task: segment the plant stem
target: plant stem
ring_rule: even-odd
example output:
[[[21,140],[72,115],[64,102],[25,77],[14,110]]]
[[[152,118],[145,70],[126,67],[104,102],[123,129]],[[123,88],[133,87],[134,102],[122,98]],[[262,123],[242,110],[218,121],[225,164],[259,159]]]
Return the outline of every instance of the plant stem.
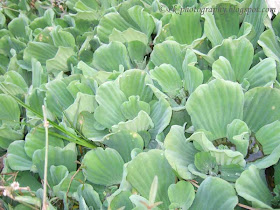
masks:
[[[237,205],[245,209],[252,210],[256,210],[256,209],[246,205],[239,203]]]
[[[45,133],[45,140],[46,138],[45,147],[45,157],[44,174],[44,185],[43,190],[44,188],[43,195],[43,205],[42,209],[45,210],[47,210],[47,178],[48,162],[48,130],[49,122],[47,120],[47,116],[45,107],[44,105],[42,106],[43,112],[44,121]]]

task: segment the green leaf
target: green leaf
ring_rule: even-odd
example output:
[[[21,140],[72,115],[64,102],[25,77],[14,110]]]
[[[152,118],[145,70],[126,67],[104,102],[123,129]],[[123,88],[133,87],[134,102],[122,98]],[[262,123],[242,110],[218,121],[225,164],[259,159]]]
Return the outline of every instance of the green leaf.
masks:
[[[219,178],[215,177],[208,177],[201,183],[196,194],[194,201],[190,209],[214,209],[218,210],[229,209],[234,209],[238,202],[238,198],[234,189],[232,185],[225,181]]]
[[[122,32],[116,29],[114,29],[109,37],[110,42],[111,42],[117,41],[123,43],[127,43],[135,41],[139,41],[146,45],[148,44],[148,39],[147,35],[132,28],[128,28],[127,30],[123,31]]]
[[[15,37],[20,38],[27,38],[27,29],[26,29],[28,26],[28,19],[26,17],[22,16],[17,18],[12,19],[10,23],[8,24],[8,28],[9,30]]]
[[[216,161],[218,165],[227,165],[236,164],[241,166],[245,166],[246,162],[244,159],[243,155],[239,152],[228,149],[217,149],[213,144],[206,136],[204,132],[196,132],[190,136],[187,140],[187,142],[193,141],[196,148],[197,148],[202,151],[210,152],[211,155],[216,158]]]
[[[164,92],[168,93],[172,96],[176,95],[176,94],[182,87],[182,81],[180,77],[180,76],[175,68],[169,64],[163,64],[158,67],[157,67],[153,70],[150,71],[151,78],[157,81],[161,87]]]
[[[280,157],[280,146],[278,145],[271,153],[271,154],[255,161],[255,162],[250,163],[254,165],[258,168],[261,169],[269,168],[269,167],[274,165],[279,161]]]
[[[0,147],[6,149],[7,149],[10,144],[11,143],[16,140],[19,140],[24,138],[23,131],[21,130],[15,131],[17,130],[12,129],[10,126],[6,125],[2,125],[0,128]]]
[[[175,175],[173,173],[172,169],[165,158],[164,153],[159,150],[151,150],[148,152],[140,153],[128,164],[127,169],[128,174],[127,175],[127,180],[143,197],[147,199],[149,198],[150,188],[155,176],[159,177],[158,178],[158,187],[156,199],[156,202],[162,201],[163,203],[160,207],[167,209],[170,204],[167,193],[170,184],[174,183],[175,179]]]
[[[144,111],[141,110],[135,118],[131,120],[129,120],[125,122],[121,122],[116,125],[112,126],[112,131],[115,132],[119,131],[120,130],[127,130],[136,132],[145,131],[149,130],[149,129],[154,127],[154,124],[152,120],[148,114]]]
[[[248,23],[252,24],[255,33],[254,37],[250,40],[255,47],[257,43],[257,42],[265,27],[264,25],[264,21],[266,17],[266,13],[264,12],[250,12],[244,16],[246,17],[244,18],[242,27],[246,24],[244,23]],[[258,8],[263,11],[267,8],[266,2],[265,2],[261,0],[253,0],[249,8],[250,9]]]
[[[81,184],[84,185],[85,183],[85,178],[81,170],[77,173],[76,171],[72,171],[74,172],[69,173],[59,184],[54,186],[53,189],[54,194],[61,199],[65,199],[66,193],[67,191],[68,193],[68,195],[74,197],[74,196],[78,189]]]
[[[279,122],[278,120],[274,122],[266,125],[259,129],[256,134],[256,138],[258,142],[262,145],[262,150],[265,155],[271,154],[274,149],[280,145],[280,120]]]
[[[169,207],[169,209],[177,209],[175,208],[189,209],[192,204],[194,199],[195,199],[195,193],[194,188],[190,182],[182,181],[180,181],[175,184],[171,184],[168,189],[168,193],[169,199],[171,203]]]
[[[121,207],[125,207],[127,209],[133,209],[133,205],[129,198],[132,195],[131,192],[127,191],[123,191],[121,192],[117,195],[114,198],[111,202],[110,204],[110,208],[113,210],[123,208]]]
[[[261,35],[259,39],[258,44],[262,47],[264,52],[267,57],[272,58],[278,62],[279,64],[280,60],[280,46],[278,41],[272,29],[267,29],[269,30],[264,31]]]
[[[57,147],[49,146],[48,157],[48,182],[50,186],[54,186],[53,180],[51,179],[50,168],[52,165],[57,166],[63,165],[67,168],[69,172],[75,171],[77,166],[76,159],[77,161],[77,156],[76,152],[70,149],[69,150],[69,146],[62,149],[62,148]],[[42,150],[36,150],[33,155],[32,161],[33,163],[36,167],[41,178],[42,180],[44,177],[44,173],[45,153],[45,149],[40,149]],[[75,145],[76,144],[70,143],[71,144]]]
[[[84,184],[79,186],[78,191],[79,196],[83,197],[87,205],[88,206],[93,208],[94,209],[98,209],[102,208],[102,204],[100,200],[99,195],[93,188],[92,186],[88,184]]]
[[[31,59],[34,58],[39,61],[42,65],[45,65],[47,60],[52,59],[56,55],[58,48],[54,46],[50,45],[46,43],[40,42],[29,42],[27,48],[25,48],[23,57],[24,61],[29,62],[31,63]]]
[[[119,86],[121,91],[125,94],[127,98],[134,95],[136,96],[138,95],[139,96],[141,101],[148,102],[150,102],[152,98],[153,94],[152,90],[146,85],[150,82],[147,81],[147,73],[141,70],[133,69],[134,70],[129,70],[124,72],[124,73],[119,76]]]
[[[50,172],[52,181],[54,185],[58,185],[64,178],[68,176],[69,173],[67,168],[63,165],[57,166],[52,165],[50,168]]]
[[[220,56],[224,56],[230,63],[235,73],[237,81],[242,81],[243,76],[246,74],[249,69],[251,65],[253,60],[254,50],[253,46],[250,41],[249,41],[245,38],[241,38],[233,40],[230,38],[224,40],[221,45],[215,47],[210,50],[208,54],[211,57],[216,60],[219,59]]]
[[[200,171],[206,174],[211,174],[211,172],[217,170],[217,166],[216,159],[213,157],[212,157],[210,153],[206,152],[199,152],[195,154],[195,159],[194,163],[196,168]]]
[[[55,46],[58,47],[63,46],[61,47],[70,48],[74,48],[75,46],[75,39],[71,33],[69,32],[63,31],[60,26],[56,26],[51,32],[50,34],[53,40]]]
[[[138,148],[141,150],[143,150],[144,144],[144,142],[142,138],[138,133],[130,131],[125,130],[121,130],[121,131],[107,135],[102,143],[111,148],[115,149],[121,156],[124,161],[125,162],[129,162],[131,159],[131,153],[133,149]]]
[[[181,47],[177,42],[173,41],[166,41],[164,42],[156,45],[153,50],[151,54],[150,60],[155,66],[159,66],[162,64],[171,64],[178,72],[181,78],[183,78],[184,77],[182,67],[183,62],[185,54],[181,49]],[[174,56],[169,56],[172,55]]]
[[[254,132],[256,132],[262,127],[265,125],[273,122],[280,119],[280,106],[279,102],[280,98],[280,90],[267,87],[257,87],[259,88],[254,88],[249,91],[245,93],[244,116],[244,120],[247,124],[250,129]]]
[[[0,107],[1,105],[0,114],[0,119],[2,122],[3,123],[11,124],[19,122],[20,118],[20,111],[19,107],[17,103],[11,96],[3,94],[0,94]]]
[[[150,37],[154,30],[156,26],[152,15],[145,11],[143,7],[137,5],[133,7],[129,9],[128,8],[128,13],[133,21],[136,23],[138,29],[143,32],[149,37]]]
[[[174,40],[181,44],[186,44],[190,45],[195,40],[201,37],[202,33],[202,29],[200,21],[200,13],[192,12],[185,12],[185,13],[178,15],[180,14],[172,14],[169,24],[168,24],[162,29],[166,34],[166,36],[171,36],[175,39]],[[184,27],[181,26],[184,25]]]
[[[226,137],[227,125],[235,119],[242,119],[243,113],[243,108],[244,98],[241,86],[239,84],[223,80],[217,79],[207,84],[201,85],[195,90],[189,98],[186,104],[186,108],[188,112],[191,117],[193,125],[196,130],[203,129],[209,131],[213,134],[213,140],[220,138]]]
[[[79,128],[84,136],[93,141],[102,139],[104,136],[108,134],[108,130],[106,129],[95,120],[94,115],[93,113],[86,112],[82,112],[79,116],[78,122],[80,123],[80,127]]]
[[[101,42],[108,43],[109,41],[109,35],[112,33],[113,29],[116,29],[120,31],[124,31],[132,26],[124,20],[117,12],[112,12],[105,15],[101,18],[98,26],[97,27],[97,34]]]
[[[236,150],[240,152],[246,157],[249,145],[249,140],[251,132],[250,131],[246,123],[238,119],[234,119],[232,123],[228,124],[227,129],[227,136],[228,140],[234,144],[235,144],[236,148]]]
[[[246,170],[241,174],[240,178],[237,179],[235,185],[238,195],[246,199],[247,200],[252,202],[252,206],[255,208],[273,209],[269,206],[271,205],[272,196],[267,186],[267,184],[265,180],[264,171],[257,169],[255,165],[254,167],[253,165]]]
[[[217,45],[220,45],[224,39],[219,29],[216,24],[215,20],[214,15],[209,12],[207,12],[202,16],[205,18],[204,29],[205,33],[207,37],[211,42],[213,47]]]
[[[46,61],[46,67],[48,71],[48,72],[53,73],[57,71],[58,74],[61,71],[65,72],[69,71],[68,67],[67,62],[68,59],[75,54],[73,48],[68,47],[64,47],[60,46],[54,58],[50,59]]]
[[[45,146],[45,131],[40,129],[34,128],[26,135],[25,139],[25,143],[24,148],[27,155],[31,158],[32,158],[35,151],[39,149],[43,149]],[[56,147],[60,147],[62,148],[64,147],[64,143],[63,140],[57,137],[50,134],[49,134],[48,138],[50,139],[48,141],[49,145]],[[50,127],[49,131],[52,132],[56,132],[52,130]]]
[[[260,86],[271,86],[274,82],[276,79],[277,72],[276,69],[276,65],[275,61],[271,58],[266,58],[260,62],[251,69],[244,75],[243,80],[246,79],[250,84],[250,88],[252,88]]]
[[[225,57],[221,56],[220,55],[219,59],[214,62],[212,66],[212,71],[213,77],[217,78],[215,79],[220,79],[229,80],[235,82],[236,80],[235,72],[233,70],[230,63]]]
[[[47,82],[46,75],[46,74],[42,67],[40,62],[35,59],[32,59],[31,63],[32,65],[32,84],[33,88],[37,88],[41,86],[40,85],[46,82]]]
[[[126,70],[131,68],[131,65],[127,50],[124,44],[123,44],[119,42],[109,42],[111,43],[107,45],[103,45],[96,50],[93,55],[93,60],[92,64],[97,70],[101,70],[111,72],[120,70],[118,69],[121,64],[124,68]]]
[[[125,121],[125,118],[120,110],[121,104],[127,100],[125,95],[118,87],[115,83],[110,81],[103,84],[98,88],[96,95],[96,101],[97,101],[99,105],[96,109],[94,115],[95,118],[99,123],[108,128],[122,121]]]
[[[31,169],[32,163],[31,159],[29,158],[25,152],[24,147],[24,141],[22,140],[18,140],[20,141],[15,141],[9,145],[8,149],[8,153],[7,158],[9,165],[10,168],[14,170],[21,170],[19,171],[29,170]]]
[[[193,175],[189,172],[187,168],[189,164],[194,163],[194,157],[197,152],[197,151],[192,144],[191,142],[187,143],[184,134],[184,127],[183,127],[176,125],[172,126],[164,141],[165,153],[166,158],[171,166],[176,172],[181,177],[185,179],[189,179],[193,178]]]
[[[47,91],[46,92],[46,97],[47,109],[49,110],[58,117],[62,119],[63,113],[74,101],[74,99],[69,91],[67,90],[66,85],[63,81],[59,80],[54,80],[46,84]]]
[[[151,135],[152,138],[155,138],[156,136],[157,135],[164,131],[164,129],[168,126],[171,119],[172,113],[172,109],[169,104],[165,99],[158,99],[160,100],[153,104],[152,103],[151,110],[151,114],[150,114],[152,121],[154,125],[152,129],[149,131]]]
[[[120,183],[122,179],[123,169],[124,162],[122,158],[116,150],[108,148],[104,150],[101,148],[97,148],[95,149],[90,151],[86,153],[82,162],[84,166],[83,171],[84,174],[87,179],[88,180],[93,183],[108,186],[116,184],[120,184]]]
[[[141,110],[145,111],[148,114],[150,114],[150,106],[148,103],[141,101],[140,102],[140,98],[137,94],[137,96],[135,96],[134,95],[129,97],[128,101],[124,102],[121,106],[120,108],[121,108],[122,113],[125,117],[126,118],[131,120],[135,118]]]
[[[188,90],[189,94],[192,94],[197,87],[203,83],[203,72],[199,69],[194,66],[190,65],[189,64],[186,68],[185,62],[183,63],[184,77],[184,85],[186,90]]]
[[[75,100],[73,104],[68,107],[65,111],[66,121],[67,121],[76,128],[77,126],[77,124],[81,124],[82,123],[78,121],[79,119],[79,117],[82,112],[86,112],[93,113],[96,107],[97,107],[97,103],[94,96],[92,95],[84,94],[80,92],[78,92],[78,93]]]

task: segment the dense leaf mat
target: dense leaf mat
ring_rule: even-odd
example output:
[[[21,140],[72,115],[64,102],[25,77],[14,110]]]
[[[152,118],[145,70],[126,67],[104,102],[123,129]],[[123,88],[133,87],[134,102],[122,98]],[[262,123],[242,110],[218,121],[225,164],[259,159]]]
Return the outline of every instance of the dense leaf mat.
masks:
[[[280,15],[269,15],[265,0],[101,0],[8,0],[0,2],[0,123],[1,183],[1,206],[6,209],[37,209],[42,208],[45,155],[48,155],[47,176],[47,201],[49,209],[109,209],[113,210],[178,209],[210,210],[251,209],[265,209],[280,208]],[[42,108],[44,104],[49,122],[48,154],[45,149],[45,134]],[[258,8],[259,12],[251,12],[247,9]]]

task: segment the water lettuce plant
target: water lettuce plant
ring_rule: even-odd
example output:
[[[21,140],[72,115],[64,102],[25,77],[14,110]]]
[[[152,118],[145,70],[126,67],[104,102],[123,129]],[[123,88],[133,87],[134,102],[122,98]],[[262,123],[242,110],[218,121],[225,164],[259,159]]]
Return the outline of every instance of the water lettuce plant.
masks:
[[[270,9],[264,0],[85,0],[8,0],[0,2],[0,141],[1,165],[0,204],[3,209],[76,209],[144,210],[189,209],[196,210],[209,209],[213,210],[236,209],[280,209],[280,14]]]

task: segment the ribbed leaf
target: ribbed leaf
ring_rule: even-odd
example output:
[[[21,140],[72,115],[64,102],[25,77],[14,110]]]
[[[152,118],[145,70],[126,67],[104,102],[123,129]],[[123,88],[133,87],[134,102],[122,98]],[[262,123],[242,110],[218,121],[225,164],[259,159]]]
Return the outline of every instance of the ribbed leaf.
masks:
[[[250,164],[252,164],[256,166],[257,168],[261,169],[265,169],[270,167],[274,165],[279,161],[280,157],[280,145],[278,145],[271,153],[271,154],[255,161]]]
[[[157,67],[153,70],[150,71],[151,77],[153,79],[157,81],[161,87],[164,92],[169,93],[172,95],[176,95],[177,91],[181,89],[182,87],[182,82],[180,76],[177,71],[173,66],[167,64],[163,64],[158,67]]]
[[[56,55],[58,48],[54,46],[50,45],[46,43],[40,42],[29,42],[27,47],[24,51],[24,53],[23,57],[25,61],[30,62],[31,62],[31,59],[34,58],[40,62],[41,64],[45,65],[47,60],[48,60],[52,58]]]
[[[208,84],[200,85],[193,93],[189,98],[186,104],[186,108],[191,117],[194,126],[196,130],[203,129],[211,132],[213,136],[213,140],[215,139],[222,138],[226,136],[227,125],[235,119],[242,119],[243,113],[243,104],[244,98],[241,86],[239,84],[228,81],[218,79],[213,81]]]
[[[229,80],[235,82],[236,80],[235,72],[233,70],[230,63],[225,57],[221,56],[220,55],[219,59],[214,62],[212,66],[212,71],[213,77],[217,78],[215,79],[220,79]]]
[[[259,39],[258,44],[262,47],[264,52],[266,56],[274,59],[279,62],[280,62],[280,45],[272,29],[269,29],[262,33]]]
[[[197,87],[203,83],[203,72],[199,69],[196,67],[192,65],[188,65],[187,68],[184,64],[186,63],[184,62],[183,66],[184,74],[184,81],[182,82],[186,83],[184,85],[186,90],[188,90],[189,94],[192,94]]]
[[[46,61],[46,67],[49,73],[50,72],[55,72],[60,73],[58,72],[63,71],[65,72],[69,71],[67,63],[67,61],[71,56],[75,54],[73,48],[67,47],[59,47],[57,52],[54,58],[50,59]]]
[[[15,130],[9,126],[7,125],[2,125],[0,128],[0,147],[4,149],[7,149],[11,142],[18,140],[24,139],[23,130]]]
[[[237,36],[237,35],[239,31],[239,17],[238,6],[234,5],[230,3],[221,3],[217,5],[216,6],[217,12],[214,13],[215,21],[216,24],[220,32],[224,39],[225,39],[232,36]],[[231,8],[231,12],[230,10]]]
[[[252,40],[249,40],[254,44],[252,45],[256,46],[257,42],[265,27],[264,25],[264,21],[266,16],[266,13],[264,12],[251,12],[247,14],[246,14],[244,19],[243,21],[243,25],[245,25],[245,23],[251,23],[255,32],[255,35]],[[264,11],[267,7],[266,2],[261,0],[253,0],[249,8],[250,9],[259,8],[259,10],[263,10]]]
[[[101,42],[108,43],[109,41],[109,35],[112,33],[113,29],[116,29],[120,31],[123,31],[132,26],[128,23],[117,13],[111,12],[113,13],[109,13],[102,17],[97,28],[97,34]]]
[[[223,39],[223,37],[219,29],[216,24],[215,20],[214,15],[209,12],[207,12],[202,16],[205,18],[204,29],[205,33],[207,37],[211,42],[213,47],[222,43]]]
[[[181,78],[183,78],[184,74],[183,76],[182,64],[184,59],[185,53],[181,50],[181,46],[176,42],[172,41],[165,41],[164,43],[158,44],[154,47],[153,51],[151,54],[151,59],[152,63],[156,66],[160,66],[162,64],[171,64],[178,72]]]
[[[245,93],[244,116],[244,120],[253,132],[257,132],[261,127],[265,125],[273,122],[280,119],[280,90],[267,87],[260,87],[252,89],[251,90]]]
[[[75,144],[70,143],[69,145],[62,149],[62,148],[57,147],[49,146],[48,157],[48,183],[50,186],[54,186],[54,184],[51,178],[50,169],[52,165],[56,166],[63,165],[67,168],[69,172],[75,171],[77,166],[76,159],[77,161],[77,156],[76,151],[73,151],[73,149],[69,148],[70,146],[75,147]],[[45,149],[39,149],[41,150],[36,150],[33,155],[32,160],[33,164],[35,165],[42,180],[44,177],[44,173],[45,153]]]
[[[112,33],[109,37],[110,42],[116,41],[124,43],[127,43],[135,41],[139,41],[146,45],[148,44],[148,36],[143,33],[132,28],[128,28],[127,30],[123,31],[122,32],[116,29],[113,29]]]
[[[47,108],[58,117],[60,118],[63,116],[62,113],[65,110],[74,102],[74,99],[69,91],[67,90],[66,85],[63,81],[59,80],[54,80],[46,84],[47,89],[46,94],[46,98]]]
[[[161,201],[164,203],[159,206],[164,209],[167,209],[170,203],[168,197],[167,193],[169,185],[175,182],[175,176],[170,166],[165,158],[163,151],[157,150],[150,150],[149,152],[145,152],[138,155],[128,164],[127,169],[128,174],[127,175],[127,179],[131,184],[140,194],[142,196],[147,199],[149,198],[150,189],[155,176],[159,177],[158,178],[158,188],[155,202]]]
[[[87,206],[92,207],[94,209],[98,209],[102,208],[102,204],[100,200],[99,195],[93,188],[92,185],[88,184],[81,184],[78,188],[78,195],[84,198],[85,202],[86,202]]]
[[[136,117],[134,119],[126,121],[127,122],[121,122],[116,125],[112,126],[112,131],[115,132],[119,131],[120,130],[127,130],[136,132],[145,131],[149,130],[149,129],[154,127],[154,124],[152,120],[148,114],[144,111],[140,111]]]
[[[138,133],[130,131],[124,130],[121,131],[116,133],[108,134],[110,135],[106,136],[104,142],[103,140],[103,144],[107,145],[107,146],[116,150],[121,156],[125,163],[131,160],[131,151],[136,148],[143,150],[144,144],[144,142],[142,138]]]
[[[123,160],[119,153],[115,150],[110,148],[105,149],[105,150],[99,147],[88,152],[86,154],[84,157],[82,162],[84,166],[83,171],[84,174],[87,179],[88,180],[93,183],[101,185],[108,186],[116,184],[120,184],[121,180],[122,180],[123,170],[124,161]]]
[[[186,44],[190,45],[193,41],[201,37],[202,33],[202,28],[200,22],[200,13],[192,12],[186,12],[179,15],[180,14],[173,14],[167,27],[164,28],[164,30],[167,30],[167,36],[173,36],[175,41],[176,41],[181,44]],[[181,26],[184,25],[184,27]]]
[[[171,204],[169,207],[169,209],[174,209],[178,208],[187,209],[191,206],[193,201],[195,197],[195,193],[194,188],[190,182],[182,181],[180,181],[175,184],[170,185],[168,189],[168,194]]]
[[[64,178],[68,176],[69,173],[67,168],[63,165],[57,166],[52,165],[50,168],[50,172],[52,181],[54,185],[56,185],[60,183]]]
[[[148,82],[146,80],[147,75],[144,71],[135,69],[131,70],[129,70],[124,72],[119,78],[119,85],[120,89],[126,96],[128,98],[133,95],[137,96],[138,95],[139,96],[141,101],[149,102],[152,98],[153,94],[152,90],[147,86]]]
[[[121,64],[124,68],[126,70],[131,68],[131,64],[129,59],[128,54],[126,47],[122,43],[118,42],[109,42],[111,43],[107,45],[103,45],[96,50],[93,55],[93,65],[97,70],[101,70],[111,72],[120,70],[118,69]]]
[[[252,88],[260,86],[271,86],[271,84],[273,84],[276,79],[277,72],[276,69],[276,65],[275,61],[271,58],[266,58],[256,65],[245,74],[243,78],[247,80],[250,84],[250,88]]]
[[[96,100],[99,104],[99,107],[96,108],[94,115],[95,118],[99,123],[108,128],[122,121],[126,121],[120,109],[121,104],[126,101],[126,97],[125,95],[118,87],[114,82],[106,82],[99,87],[96,94]]]
[[[220,56],[224,56],[230,63],[235,73],[237,81],[240,81],[249,69],[252,63],[254,53],[254,49],[253,46],[250,41],[249,41],[245,38],[241,38],[234,40],[233,41],[230,37],[229,39],[225,39],[222,44],[212,49],[208,54],[210,56],[216,60],[219,59]]]
[[[251,133],[246,123],[238,119],[235,119],[234,121],[227,126],[227,136],[228,140],[234,144],[235,144],[236,148],[236,150],[240,152],[246,157],[248,149],[249,143],[249,138]]]
[[[82,124],[78,121],[81,113],[85,111],[86,112],[93,113],[96,107],[97,107],[97,103],[94,96],[92,95],[84,94],[80,92],[78,92],[77,96],[73,104],[68,107],[65,111],[66,121],[70,123],[76,128],[78,123]]]
[[[110,204],[110,208],[113,210],[114,209],[119,209],[123,207],[124,207],[128,209],[133,209],[133,205],[129,198],[131,196],[131,192],[129,191],[124,191],[120,192],[118,195],[117,194],[111,202]]]
[[[199,209],[206,209],[225,210],[223,209],[233,210],[235,206],[236,206],[238,202],[238,198],[234,189],[232,185],[225,181],[219,178],[215,177],[208,177],[203,181],[199,187],[194,200],[193,204],[190,209],[192,210]]]
[[[157,102],[152,104],[151,107],[151,112],[150,116],[154,124],[154,127],[149,131],[151,135],[152,138],[154,138],[159,134],[168,126],[171,119],[172,113],[172,109],[169,104],[165,99],[160,99]]]
[[[280,146],[280,120],[279,122],[278,120],[274,122],[266,125],[259,129],[257,133],[256,134],[256,138],[258,141],[262,146],[263,152],[265,155],[270,154],[279,144]]]
[[[193,143],[186,143],[186,139],[184,135],[184,128],[180,126],[176,125],[172,126],[164,141],[165,153],[166,158],[173,169],[177,172],[179,176],[185,179],[190,179],[194,176],[189,172],[187,168],[189,164],[194,163],[194,157],[197,152],[197,151],[192,144]]]
[[[3,123],[11,124],[19,122],[20,116],[20,111],[19,107],[17,103],[11,96],[3,94],[0,94],[0,108],[1,106],[0,113],[0,119],[2,122]]]
[[[124,117],[131,120],[135,118],[141,110],[145,111],[148,114],[150,114],[150,105],[147,103],[143,101],[140,101],[140,97],[138,96],[139,95],[135,96],[134,95],[129,97],[128,101],[124,102],[120,107],[123,115],[124,115]]]
[[[271,206],[271,202],[272,196],[267,186],[267,184],[265,180],[264,171],[258,169],[254,166],[251,166],[241,174],[240,178],[238,178],[235,185],[238,195],[246,199],[247,200],[252,202],[253,207],[258,208],[271,209],[270,204]]]
[[[190,136],[187,140],[187,142],[192,141],[193,141],[196,148],[202,151],[209,152],[212,156],[216,158],[216,161],[218,165],[227,165],[236,164],[240,166],[244,167],[246,163],[243,156],[240,152],[231,150],[229,149],[217,149],[210,140],[206,137],[205,133],[201,132],[196,132]]]
[[[128,13],[133,21],[135,22],[138,27],[140,31],[144,32],[148,37],[150,37],[154,30],[156,25],[152,16],[152,15],[146,12],[143,7],[137,5],[133,7],[129,9],[128,8]]]
[[[31,158],[32,158],[35,151],[39,149],[43,149],[45,146],[45,131],[43,130],[38,130],[35,128],[34,128],[26,135],[25,139],[25,143],[24,148],[27,155]],[[62,139],[59,138],[52,135],[49,135],[49,145],[56,147],[64,147],[64,143]],[[53,129],[49,129],[50,132],[53,132]]]
[[[24,147],[24,141],[20,140],[21,141],[15,141],[9,145],[7,158],[10,169],[22,171],[26,170],[30,170],[32,165],[32,161],[27,155],[25,152]]]

